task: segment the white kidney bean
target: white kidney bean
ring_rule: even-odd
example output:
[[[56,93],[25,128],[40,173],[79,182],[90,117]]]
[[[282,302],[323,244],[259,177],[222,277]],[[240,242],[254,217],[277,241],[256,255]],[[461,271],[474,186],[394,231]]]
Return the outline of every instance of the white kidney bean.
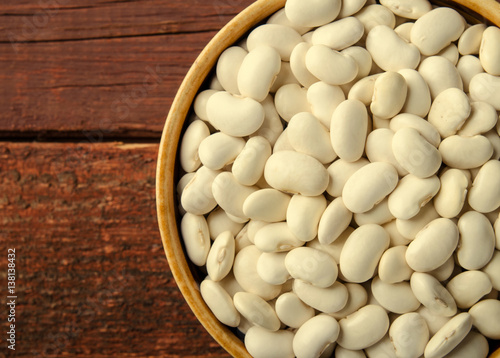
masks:
[[[278,190],[270,188],[264,188],[256,191],[249,195],[244,201],[242,209],[245,216],[253,220],[259,220],[269,222],[277,222],[285,220],[287,210],[291,197],[288,195]]]
[[[368,4],[359,11],[354,15],[358,20],[362,22],[365,30],[364,33],[364,38],[377,26],[384,25],[392,29],[394,29],[396,25],[396,18],[393,12],[384,6],[377,4]]]
[[[455,10],[447,7],[439,7],[428,12],[416,20],[411,32],[411,42],[417,46],[422,54],[427,56],[431,56],[438,53],[452,42],[459,39],[465,28],[465,21],[461,15]]]
[[[321,81],[318,81],[307,88],[307,101],[309,102],[311,111],[314,116],[328,129],[330,128],[330,123],[333,112],[341,102],[345,101],[345,96],[340,87],[331,85]]]
[[[370,162],[365,158],[361,158],[357,161],[353,162],[349,162],[339,158],[332,163],[327,169],[329,177],[329,183],[326,190],[328,194],[334,197],[338,197],[342,195],[342,191],[346,181],[347,181],[352,174],[362,167],[368,164]]]
[[[487,213],[496,210],[500,205],[500,189],[498,184],[500,179],[500,162],[497,160],[490,160],[483,165],[479,170],[470,189],[468,196],[468,202],[474,210],[484,213]]]
[[[494,107],[486,102],[471,102],[471,112],[469,116],[464,124],[458,132],[459,135],[468,136],[473,136],[479,134],[485,133],[494,128],[496,124],[498,119],[498,115]]]
[[[388,235],[381,226],[374,224],[367,224],[355,229],[348,238],[343,247],[340,257],[339,263],[340,271],[345,278],[350,282],[365,282],[373,276],[378,263],[384,251],[388,248],[390,240]]]
[[[249,52],[259,46],[267,45],[276,49],[283,61],[289,61],[292,50],[296,45],[302,41],[301,35],[297,31],[290,27],[284,25],[272,24],[263,24],[251,31],[248,36],[246,41]]]
[[[206,167],[213,170],[220,170],[228,164],[232,163],[245,146],[245,140],[241,138],[228,135],[222,132],[216,132],[203,139],[199,145],[198,156],[202,164]]]
[[[236,236],[244,226],[244,223],[234,221],[222,208],[216,207],[213,211],[212,210],[206,218],[210,234],[210,237],[213,241],[218,236],[225,231],[229,231],[234,236]]]
[[[455,300],[458,308],[467,309],[471,307],[485,295],[491,292],[492,288],[491,282],[487,274],[481,271],[472,270],[468,271],[465,271],[453,277],[446,286],[447,290],[451,293]]]
[[[425,348],[424,355],[427,358],[438,358],[446,356],[451,351],[465,338],[471,329],[472,325],[472,319],[470,313],[463,312],[450,319],[429,341]]]
[[[366,356],[363,350],[350,350],[346,349],[339,345],[338,344],[335,348],[335,353],[334,357],[339,358],[365,358]]]
[[[290,120],[287,127],[287,134],[289,142],[295,150],[309,155],[315,158],[324,164],[331,163],[337,156],[333,149],[330,139],[330,134],[326,127],[312,114],[307,112],[295,114]]]
[[[330,127],[330,137],[332,146],[336,154],[342,159],[351,162],[359,160],[362,156],[367,134],[368,124],[368,116],[366,108],[360,101],[354,100],[345,100],[336,108],[332,115]]]
[[[429,12],[432,8],[431,4],[426,0],[420,0],[416,1],[410,0],[381,0],[380,3],[385,6],[389,8],[394,14],[405,18],[412,19],[417,19]]]
[[[292,346],[294,335],[291,331],[286,330],[270,331],[264,328],[258,326],[249,327],[244,339],[245,347],[254,358],[264,358],[268,357],[285,358],[293,358],[295,357]]]
[[[346,207],[341,197],[339,197],[330,202],[322,214],[318,226],[317,237],[320,243],[324,245],[332,244],[348,227],[352,219],[352,214]]]
[[[390,129],[396,132],[400,129],[404,128],[409,127],[416,129],[426,140],[437,148],[441,140],[440,134],[435,127],[426,120],[419,116],[409,113],[401,113],[391,119],[390,124]]]
[[[391,118],[398,114],[405,102],[407,91],[407,85],[403,76],[396,72],[388,71],[379,76],[375,82],[374,87],[374,91],[370,108],[371,112],[376,116],[383,119]]]
[[[396,219],[396,226],[399,233],[404,237],[408,239],[413,240],[418,232],[433,220],[439,217],[439,215],[436,211],[432,203],[429,203],[423,207],[417,215],[410,219],[406,220],[400,219]]]
[[[458,41],[458,49],[460,54],[464,56],[467,55],[475,55],[479,54],[479,51],[482,39],[483,33],[486,28],[486,24],[476,24],[469,27],[463,32]]]
[[[288,122],[295,114],[302,112],[310,112],[310,106],[307,100],[307,89],[302,87],[298,84],[292,83],[283,86],[279,88],[275,95],[274,101],[275,103],[276,109],[279,114],[284,120]]]
[[[370,106],[373,95],[375,80],[382,74],[378,73],[379,74],[370,75],[361,79],[357,80],[350,89],[348,93],[348,99],[353,100],[357,100],[361,102],[366,106]]]
[[[408,68],[398,70],[398,73],[404,77],[408,88],[406,100],[400,112],[404,113],[413,114],[422,117],[426,117],[431,105],[431,97],[429,87],[424,79],[418,71]]]
[[[312,358],[319,357],[328,346],[336,341],[340,331],[339,323],[331,316],[324,314],[320,314],[311,318],[302,325],[296,332],[293,341],[293,350],[297,358]]]
[[[302,26],[318,27],[328,23],[337,18],[341,8],[341,0],[327,1],[316,1],[311,4],[307,4],[299,0],[288,0],[285,5],[285,9],[286,15],[292,23]]]
[[[213,89],[206,89],[208,90],[204,90],[197,94],[194,100],[193,105],[193,109],[197,117],[205,121],[208,121],[207,110],[207,102],[210,97],[214,94],[220,92],[220,91]]]
[[[306,243],[306,246],[315,248],[326,252],[332,256],[338,264],[340,258],[340,254],[343,247],[348,237],[355,229],[349,226],[344,232],[342,232],[338,238],[333,242],[327,245],[321,244],[317,238],[311,241]]]
[[[239,46],[231,46],[222,52],[217,62],[216,69],[216,74],[219,81],[224,90],[232,94],[236,95],[240,94],[237,78],[240,67],[245,57],[248,53],[246,50]]]
[[[391,312],[399,314],[402,314],[414,311],[419,307],[421,303],[417,299],[412,291],[409,282],[405,281],[396,283],[387,283],[381,280],[379,276],[375,276],[371,282],[371,292],[373,296],[382,307]]]
[[[290,142],[288,136],[288,128],[285,128],[281,134],[279,135],[273,148],[273,153],[275,153],[281,151],[295,151]]]
[[[315,196],[319,195],[325,191],[328,184],[329,177],[327,171],[321,163],[311,156],[301,153],[290,151],[283,151],[272,154],[266,163],[264,173],[265,178],[269,185],[276,189],[291,193],[298,193],[308,196]],[[307,180],[302,180],[302,178],[307,178]]]
[[[210,248],[211,243],[210,240],[210,235],[205,216],[192,214],[188,212],[183,217],[181,220],[180,230],[186,250],[186,252],[190,260],[196,265],[201,266],[205,264]]]
[[[281,324],[274,310],[269,303],[268,303],[259,296],[253,293],[245,292],[238,292],[233,296],[234,305],[238,312],[251,323],[262,327],[271,331],[277,331],[280,327]]]
[[[356,81],[366,77],[370,74],[373,64],[372,58],[370,54],[364,47],[358,46],[352,46],[342,50],[342,54],[350,56],[356,61],[358,68],[358,72],[354,80],[350,83],[345,86],[352,86]],[[348,93],[348,91],[345,92]]]
[[[398,71],[404,69],[416,69],[420,61],[420,54],[417,47],[413,44],[407,42],[396,33],[391,27],[384,25],[379,25],[370,30],[366,38],[366,48],[372,57],[373,61],[384,71]],[[398,56],[392,56],[391,54],[398,52]]]
[[[437,95],[432,104],[428,116],[428,120],[439,132],[442,138],[445,138],[457,133],[457,132],[463,125],[470,114],[471,110],[471,106],[467,95],[460,89],[452,87],[442,91]]]
[[[396,28],[394,30],[397,34],[407,42],[410,42],[411,27],[412,28],[414,24],[414,22],[405,22],[396,26]]]
[[[325,288],[330,286],[336,281],[338,273],[338,268],[336,263],[332,256],[322,251],[308,247],[300,247],[291,250],[287,255],[285,259],[285,265],[288,271],[293,278],[303,280],[316,286]]]
[[[366,305],[355,312],[339,321],[340,329],[340,334],[337,341],[338,344],[346,349],[357,350],[363,349],[371,346],[383,338],[389,329],[389,319],[387,313],[382,307],[375,305]]]
[[[382,225],[391,221],[395,218],[390,211],[388,205],[388,199],[386,196],[381,202],[377,204],[370,210],[366,212],[362,213],[357,213],[353,215],[354,220],[359,226],[369,224],[375,224]]]
[[[252,98],[259,102],[265,99],[269,93],[271,86],[281,69],[281,59],[277,50],[267,45],[254,47],[244,58],[240,66],[237,77],[238,88],[241,95]]]
[[[263,174],[266,161],[270,157],[272,150],[271,146],[267,139],[261,136],[255,136],[250,138],[249,138],[234,160],[231,170],[233,174],[239,183],[250,186],[256,184]]]
[[[455,87],[461,90],[463,89],[463,82],[455,65],[445,58],[440,56],[431,56],[422,60],[418,68],[418,72],[424,79],[428,85],[432,99],[436,98],[438,94],[447,89]]]
[[[395,132],[392,143],[392,147],[394,155],[399,164],[410,173],[420,178],[426,178],[435,174],[440,167],[442,162],[440,152],[419,133],[416,129],[409,127],[405,127]]]
[[[488,338],[493,339],[500,339],[500,301],[496,299],[486,299],[480,301],[470,308],[469,313],[472,318],[472,323],[479,331],[482,334]]]
[[[206,260],[207,272],[212,281],[220,281],[229,273],[233,265],[235,253],[235,242],[233,234],[229,231],[225,231],[216,237],[211,247]]]
[[[290,229],[286,222],[280,222],[268,224],[259,229],[255,234],[254,241],[256,246],[263,252],[280,252],[289,251],[294,248],[302,246],[305,243],[297,238]]]
[[[293,282],[293,291],[304,303],[317,310],[329,314],[340,311],[346,305],[348,298],[348,291],[344,284],[343,284],[338,281],[334,282],[331,286],[324,288],[318,287],[296,278]]]
[[[248,196],[258,190],[256,186],[251,187],[240,184],[231,172],[222,172],[213,180],[212,187],[212,192],[217,204],[229,214],[238,218],[247,219],[243,211],[243,204]]]
[[[479,59],[473,55],[464,55],[466,56],[461,56],[456,66],[457,70],[462,78],[464,91],[468,93],[469,91],[469,85],[472,78],[479,73],[484,73],[484,69],[483,69]]]
[[[413,270],[421,272],[429,272],[438,268],[444,264],[451,257],[457,246],[459,241],[459,231],[456,224],[452,220],[444,218],[439,218],[433,220],[417,233],[414,240],[409,244],[406,253],[406,260],[408,264]],[[439,242],[434,238],[440,237]]]
[[[393,191],[397,184],[398,180],[398,175],[396,169],[390,164],[382,162],[374,162],[362,167],[350,176],[343,187],[342,196],[345,206],[354,213],[362,213],[368,211],[385,198],[389,194]]]
[[[260,277],[257,271],[257,262],[262,252],[254,245],[249,245],[238,252],[235,257],[233,268],[234,277],[240,286],[247,292],[254,293],[266,300],[270,300],[278,296],[281,289],[281,285],[277,285],[269,284]]]
[[[371,131],[367,136],[365,150],[366,155],[370,162],[386,162],[392,164],[395,168],[401,177],[409,173],[402,167],[396,159],[392,150],[392,142],[394,135],[393,129],[385,128],[379,128]],[[392,122],[394,119],[391,120],[391,124]],[[397,116],[393,118],[399,117]]]
[[[307,305],[302,301],[299,298],[295,293],[291,292],[287,292],[279,296],[276,301],[276,307],[275,305],[276,312],[280,320],[286,325],[293,328],[298,328],[315,315],[315,312],[313,308]]]
[[[462,209],[466,199],[469,184],[469,179],[463,170],[452,168],[443,172],[440,177],[440,189],[433,201],[435,208],[439,215],[445,218],[452,218],[458,215]]]
[[[472,357],[485,358],[488,356],[489,348],[488,342],[486,338],[481,334],[474,331],[470,331],[468,335],[462,340],[462,342],[447,355],[447,358],[467,358]]]
[[[342,2],[340,13],[339,12],[338,18],[342,18],[353,15],[362,9],[365,4],[366,4],[366,0],[351,0],[353,1],[346,2]]]
[[[487,274],[491,281],[492,285],[495,290],[500,290],[500,252],[497,248],[494,253],[489,263],[481,269],[481,270]]]
[[[380,280],[386,283],[391,284],[397,283],[409,280],[413,271],[407,263],[405,257],[407,246],[403,245],[399,245],[388,248],[381,256],[378,267],[378,276]]]
[[[306,67],[313,75],[322,81],[332,85],[338,85],[345,84],[353,80],[358,73],[358,67],[356,61],[351,56],[345,55],[324,45],[314,45],[306,52]]]
[[[364,32],[363,24],[356,18],[351,16],[352,17],[346,17],[319,27],[313,31],[312,42],[315,45],[324,45],[334,50],[340,51],[357,43],[361,39]]]
[[[388,332],[385,336],[376,343],[371,346],[364,349],[367,357],[372,358],[382,357],[387,358],[398,358],[394,349],[394,347],[391,341]]]
[[[279,88],[286,84],[299,84],[299,82],[295,76],[294,75],[291,68],[290,62],[281,61],[281,66],[280,70],[271,86],[270,91],[270,93],[274,94]]]
[[[429,340],[429,330],[425,320],[418,312],[413,312],[409,313],[406,313],[400,316],[393,321],[389,329],[389,335],[395,348],[396,354],[399,357],[420,357],[424,352],[426,346]]]
[[[301,42],[295,46],[291,54],[290,59],[290,67],[292,72],[294,76],[301,85],[307,88],[320,80],[315,76],[307,69],[306,64],[306,54],[312,45],[312,44],[305,42]]]
[[[396,224],[397,223],[397,219],[393,219],[395,220],[390,221],[387,223],[381,225],[386,231],[389,234],[390,238],[390,247],[392,247],[402,245],[406,245],[412,240],[403,236],[399,231]]]
[[[500,49],[498,48],[498,44],[500,41],[500,29],[495,26],[490,26],[485,29],[483,33],[479,51],[479,57],[482,66],[487,73],[498,76],[500,75]]]
[[[240,322],[240,315],[234,306],[233,301],[229,295],[219,283],[205,278],[200,285],[200,293],[205,302],[217,319],[223,323],[231,327],[237,327]]]
[[[220,91],[210,96],[206,103],[207,118],[211,124],[225,134],[237,137],[243,137],[249,135],[258,130],[264,120],[264,110],[261,104],[253,99],[249,98],[236,97],[228,92]]]
[[[308,26],[301,26],[293,23],[289,20],[287,16],[284,8],[282,8],[270,16],[266,22],[266,23],[271,24],[277,24],[291,27],[295,29],[298,33],[302,35],[306,33],[312,29],[312,27]]]
[[[449,317],[454,316],[457,312],[457,308],[456,303],[452,296],[449,292],[438,280],[428,273],[414,272],[411,277],[410,282],[411,288],[416,298],[433,313]]]
[[[467,137],[458,135],[451,135],[443,140],[439,146],[439,151],[442,157],[443,163],[451,167],[461,169],[470,169],[480,167],[490,159],[493,153],[493,147],[490,141],[483,135],[476,135],[471,137]]]
[[[450,256],[450,257],[444,264],[433,270],[428,272],[431,275],[440,281],[444,281],[448,280],[451,276],[451,275],[455,273],[455,261],[453,256]]]
[[[312,240],[316,237],[318,230],[318,225],[322,215],[327,205],[327,201],[323,195],[315,196],[307,196],[296,194],[292,196],[287,209],[286,221],[292,233],[300,240],[304,242]]]
[[[486,102],[490,104],[498,111],[500,110],[500,77],[496,76],[486,73],[478,73],[470,79],[469,87],[470,97],[475,101],[482,101]]]
[[[430,338],[449,321],[452,317],[447,317],[433,313],[433,312],[423,305],[421,305],[416,312],[420,314],[422,318],[426,321],[429,330]]]
[[[438,177],[434,175],[427,178],[420,178],[410,174],[408,174],[400,180],[397,186],[388,198],[388,207],[393,216],[400,219],[409,219],[417,215],[421,208],[431,200],[437,193],[440,187],[440,182]]]
[[[198,149],[202,141],[210,135],[209,127],[201,120],[194,120],[187,128],[181,141],[179,155],[179,159],[182,169],[187,172],[193,172],[198,169],[201,163],[198,153]]]
[[[282,285],[291,277],[287,270],[284,262],[287,252],[273,252],[269,253],[267,252],[263,252],[258,259],[256,268],[259,275],[265,282],[275,285]]]
[[[469,211],[461,215],[457,225],[460,232],[460,241],[456,253],[458,264],[468,270],[477,270],[482,268],[490,261],[495,249],[495,234],[489,221],[484,214],[474,211]]]
[[[348,298],[347,302],[344,307],[340,310],[336,312],[329,314],[336,319],[339,320],[346,317],[367,304],[368,296],[366,290],[362,285],[354,283],[346,283],[345,286],[348,292]]]

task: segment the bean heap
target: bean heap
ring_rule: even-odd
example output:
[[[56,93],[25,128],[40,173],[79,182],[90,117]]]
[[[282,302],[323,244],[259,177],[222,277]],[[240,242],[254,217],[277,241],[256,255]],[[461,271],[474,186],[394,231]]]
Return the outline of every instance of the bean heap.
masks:
[[[207,275],[200,285],[201,295],[219,321],[242,332],[246,348],[253,357],[403,357],[408,358],[487,357],[489,339],[500,339],[500,136],[500,28],[483,24],[470,24],[453,8],[432,6],[427,0],[343,0],[287,0],[285,7],[221,54],[208,87],[197,94],[180,146],[179,159],[183,172],[178,184],[181,218],[180,230],[188,258]]]

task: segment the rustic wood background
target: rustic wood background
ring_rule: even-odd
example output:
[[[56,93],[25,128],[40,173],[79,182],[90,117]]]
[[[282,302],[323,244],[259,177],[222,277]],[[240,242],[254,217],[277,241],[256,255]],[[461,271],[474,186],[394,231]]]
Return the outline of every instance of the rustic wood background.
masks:
[[[175,93],[190,65],[212,36],[238,12],[250,4],[252,0],[96,0],[1,0],[0,5],[0,298],[0,356],[33,357],[109,357],[113,356],[134,357],[153,356],[176,357],[224,357],[228,356],[199,324],[180,294],[169,270],[157,227],[154,191],[157,150],[164,121]],[[16,248],[16,352],[7,349],[7,248]]]

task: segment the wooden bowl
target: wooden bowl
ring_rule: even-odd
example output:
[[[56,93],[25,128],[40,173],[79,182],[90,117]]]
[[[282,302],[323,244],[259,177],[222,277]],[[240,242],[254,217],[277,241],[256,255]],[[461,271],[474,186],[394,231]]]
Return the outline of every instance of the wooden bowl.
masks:
[[[178,202],[176,196],[176,184],[179,178],[178,149],[179,141],[183,131],[185,120],[190,110],[195,96],[215,64],[222,51],[232,45],[252,28],[285,5],[285,0],[258,0],[239,14],[217,33],[200,54],[188,72],[179,89],[170,109],[163,131],[159,149],[159,156],[157,165],[156,188],[157,213],[160,232],[167,259],[174,278],[180,290],[188,304],[198,319],[205,328],[222,347],[234,357],[246,357],[251,358],[240,338],[236,336],[234,332],[218,321],[204,302],[199,291],[199,280],[195,279],[196,273],[192,271],[194,266],[188,262],[179,236],[179,226],[180,216],[178,210]],[[452,1],[434,0],[435,5],[452,7],[461,12],[470,23],[487,21],[500,27],[500,4],[494,0],[458,0]],[[500,350],[498,342],[492,350],[497,349],[489,358],[500,358]]]

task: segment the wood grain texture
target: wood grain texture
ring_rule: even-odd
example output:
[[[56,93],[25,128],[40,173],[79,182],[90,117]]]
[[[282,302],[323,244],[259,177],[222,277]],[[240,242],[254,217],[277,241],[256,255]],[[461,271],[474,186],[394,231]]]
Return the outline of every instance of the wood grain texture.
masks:
[[[0,6],[0,109],[0,137],[9,138],[21,137],[38,139],[85,138],[87,132],[107,138],[159,138],[168,109],[179,85],[193,61],[215,33],[237,13],[252,2],[251,0],[171,1],[149,0],[138,1],[42,0],[6,0]]]
[[[0,221],[2,227],[0,245],[0,271],[2,282],[6,283],[7,248],[16,247],[16,267],[17,271],[16,294],[18,295],[16,357],[55,356],[97,357],[114,356],[218,357],[227,356],[196,320],[180,293],[170,273],[157,228],[154,192],[154,177],[158,145],[154,144],[128,145],[117,143],[0,143]],[[6,333],[7,323],[3,313],[0,322],[1,331]],[[3,342],[0,353],[8,353]]]

